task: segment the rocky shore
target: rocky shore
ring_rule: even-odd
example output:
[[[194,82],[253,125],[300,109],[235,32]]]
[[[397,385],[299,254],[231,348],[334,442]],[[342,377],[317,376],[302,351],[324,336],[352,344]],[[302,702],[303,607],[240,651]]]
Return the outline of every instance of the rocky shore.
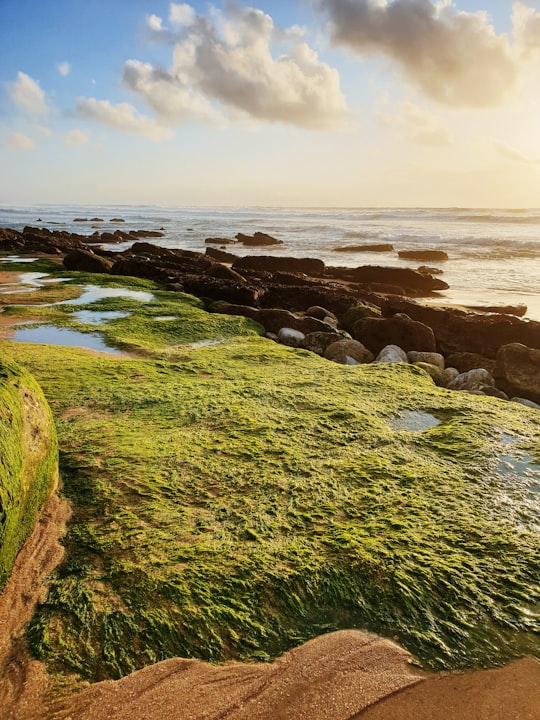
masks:
[[[141,237],[161,237],[161,232],[135,230],[95,233],[90,236],[27,226],[22,232],[0,228],[0,251],[15,253],[38,253],[61,256],[66,269],[139,277],[159,282],[168,289],[184,292],[203,299],[208,311],[249,317],[263,326],[268,336],[284,344],[309,350],[336,362],[347,364],[371,362],[411,362],[425,370],[438,386],[519,401],[537,408],[540,401],[540,323],[522,318],[523,307],[487,308],[473,311],[429,305],[421,300],[449,287],[446,283],[434,274],[436,269],[423,267],[417,269],[365,265],[354,268],[328,266],[319,259],[258,255],[240,256],[209,246],[205,253],[160,247],[156,244],[140,241]],[[237,243],[247,245],[275,245],[281,242],[263,232],[249,236],[238,233]],[[133,241],[129,249],[117,252],[102,248],[103,243]],[[207,238],[208,245],[225,242],[219,238]]]

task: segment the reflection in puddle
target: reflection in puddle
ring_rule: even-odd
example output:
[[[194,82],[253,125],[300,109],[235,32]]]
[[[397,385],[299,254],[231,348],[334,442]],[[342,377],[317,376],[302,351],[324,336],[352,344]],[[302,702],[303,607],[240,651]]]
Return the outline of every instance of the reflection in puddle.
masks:
[[[13,262],[22,263],[29,263],[36,262],[39,258],[29,258],[12,255],[10,256],[4,256],[1,260],[2,263],[9,263]]]
[[[419,432],[428,430],[440,424],[440,421],[430,413],[410,410],[403,410],[395,416],[389,423],[394,430],[403,431]]]
[[[117,354],[126,355],[122,351],[109,347],[98,335],[82,333],[68,329],[47,325],[43,325],[38,327],[16,330],[13,341],[75,347],[79,347],[112,354]]]
[[[83,294],[77,298],[64,301],[56,304],[68,304],[79,305],[91,303],[104,298],[119,297],[123,297],[143,302],[150,302],[155,298],[151,292],[131,290],[126,288],[108,288],[91,285],[85,285]]]
[[[111,320],[129,317],[130,313],[119,311],[100,311],[84,310],[73,313],[73,317],[80,323],[95,325],[100,325]]]

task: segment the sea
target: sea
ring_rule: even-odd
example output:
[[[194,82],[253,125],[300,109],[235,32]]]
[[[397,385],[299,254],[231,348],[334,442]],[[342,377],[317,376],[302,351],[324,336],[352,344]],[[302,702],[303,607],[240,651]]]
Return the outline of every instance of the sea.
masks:
[[[266,232],[283,241],[283,245],[249,248],[239,244],[226,246],[227,251],[240,255],[253,254],[321,258],[327,265],[353,267],[364,265],[378,265],[416,268],[425,264],[443,271],[439,276],[448,283],[449,289],[428,300],[433,303],[472,306],[527,305],[526,318],[540,321],[540,209],[402,208],[328,208],[228,207],[176,207],[113,205],[25,205],[0,208],[0,226],[21,230],[28,225],[88,234],[119,229],[163,230],[164,236],[149,241],[165,247],[205,251],[207,238],[233,239],[237,233]],[[426,262],[398,258],[398,250],[442,249],[449,256],[446,261]],[[371,244],[392,244],[393,251],[377,252],[358,251],[355,247]],[[129,247],[130,243],[110,245],[110,249],[120,250]]]

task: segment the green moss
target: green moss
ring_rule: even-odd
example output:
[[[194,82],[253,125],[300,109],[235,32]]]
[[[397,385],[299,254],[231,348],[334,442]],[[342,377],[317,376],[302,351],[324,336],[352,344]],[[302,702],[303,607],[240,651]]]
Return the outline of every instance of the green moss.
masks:
[[[514,451],[533,454],[540,437],[537,413],[492,399],[437,389],[423,370],[407,365],[336,366],[313,355],[254,337],[203,348],[185,349],[176,361],[94,358],[74,350],[5,344],[14,357],[23,357],[44,388],[58,423],[65,490],[75,508],[66,542],[67,556],[28,632],[33,651],[58,671],[73,670],[88,678],[116,677],[156,660],[176,655],[214,660],[273,656],[320,632],[341,627],[366,627],[399,640],[428,666],[449,667],[497,663],[517,654],[539,651],[539,555],[538,499],[496,471],[499,454],[506,452],[505,433],[515,438]],[[392,420],[404,408],[434,413],[441,424],[425,432],[397,431]]]
[[[8,578],[18,551],[33,529],[38,517],[39,510],[45,498],[57,481],[58,452],[56,436],[51,414],[40,388],[32,377],[22,368],[14,362],[0,357],[0,589],[4,586]]]

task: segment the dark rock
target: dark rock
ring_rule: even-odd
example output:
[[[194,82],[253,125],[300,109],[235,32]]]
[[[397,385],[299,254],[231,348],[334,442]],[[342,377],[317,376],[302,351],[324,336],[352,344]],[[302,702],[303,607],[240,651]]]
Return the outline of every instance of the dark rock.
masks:
[[[283,244],[283,241],[277,239],[265,233],[260,232],[256,232],[253,236],[247,235],[243,233],[239,233],[235,236],[238,241],[247,246],[262,246]]]
[[[328,346],[340,340],[345,339],[341,333],[328,331],[327,332],[319,331],[306,334],[304,343],[304,347],[308,350],[317,354],[323,356]]]
[[[279,257],[260,255],[261,256],[254,255],[237,258],[233,264],[233,268],[238,271],[246,269],[262,270],[272,272],[304,273],[309,276],[316,277],[323,275],[325,270],[325,266],[323,261],[315,258],[303,258]]]
[[[402,288],[407,294],[415,296],[428,295],[435,291],[448,289],[448,284],[439,279],[423,273],[407,268],[372,266],[363,266],[352,269],[351,274],[352,279],[356,282],[369,284],[378,283],[392,285]]]
[[[126,221],[122,218],[113,218],[109,220],[111,221],[109,222],[117,223],[124,222]]]
[[[351,332],[356,322],[361,319],[367,317],[380,317],[381,313],[379,309],[373,306],[364,304],[358,304],[346,310],[341,319],[341,325],[346,331]]]
[[[408,250],[398,251],[398,255],[400,258],[409,259],[429,261],[435,261],[448,260],[448,255],[445,251],[424,249],[426,250]]]
[[[424,274],[432,275],[436,275],[443,274],[443,270],[435,267],[424,265],[417,267],[417,271]]]
[[[207,274],[212,277],[233,280],[240,283],[245,283],[246,281],[244,277],[229,267],[220,263],[216,263],[214,266],[207,271]]]
[[[336,288],[322,285],[317,287],[307,286],[289,286],[270,284],[266,288],[261,297],[260,302],[261,307],[280,307],[296,311],[304,311],[308,308],[315,305],[323,306],[339,317],[349,308],[357,303],[356,297],[342,288]]]
[[[356,245],[344,246],[333,248],[334,252],[380,252],[393,251],[395,247],[391,244],[366,244],[364,245]]]
[[[476,312],[489,313],[495,313],[507,315],[514,315],[522,318],[527,313],[527,306],[520,304],[514,306],[510,305],[498,306],[476,306],[470,305],[464,306],[468,309]]]
[[[165,232],[160,231],[142,230],[129,230],[129,235],[137,238],[154,237],[163,237]]]
[[[459,390],[472,392],[481,390],[482,387],[496,385],[494,379],[488,371],[483,368],[477,368],[458,375],[455,379],[448,383],[447,388],[451,390]]]
[[[492,375],[496,364],[494,359],[485,357],[477,353],[465,352],[461,352],[459,353],[451,353],[446,358],[446,362],[447,366],[456,368],[461,373],[463,373],[473,369],[482,368],[486,369]]]
[[[383,305],[383,315],[389,315],[399,312],[404,312],[414,319],[431,327],[437,340],[438,350],[444,354],[459,352],[474,352],[489,358],[495,358],[499,348],[503,345],[517,342],[532,348],[540,349],[540,322],[520,319],[514,316],[495,314],[477,314],[456,309],[432,307],[409,300],[394,297],[387,300]]]
[[[230,303],[241,305],[255,306],[258,302],[261,289],[245,282],[241,283],[231,279],[225,279],[194,275],[187,275],[182,277],[181,281],[185,292],[192,294],[200,298],[207,298],[213,300],[223,300]]]
[[[75,218],[74,217],[73,222],[89,222],[89,219],[87,218]]]
[[[421,361],[414,361],[413,364],[428,373],[434,382],[438,387],[446,387],[448,380],[444,370],[440,368],[440,366],[427,362]]]
[[[540,403],[540,349],[529,348],[519,343],[512,343],[501,346],[497,354],[496,363],[494,374],[497,386],[509,395],[523,397],[536,403]]]
[[[206,248],[205,254],[215,260],[219,262],[226,263],[234,263],[238,259],[237,255],[230,253],[214,248]]]
[[[90,222],[103,222],[103,218],[95,217],[90,219]]]
[[[436,351],[435,337],[432,330],[427,325],[413,320],[405,314],[397,314],[390,318],[380,318],[366,317],[356,321],[351,332],[352,336],[361,342],[376,355],[381,349],[388,345],[397,345],[406,352],[413,350],[431,352]]]
[[[109,273],[113,266],[113,262],[103,257],[97,255],[88,250],[80,249],[76,248],[68,252],[65,256],[63,262],[64,266],[69,270],[84,271],[94,273]]]
[[[273,282],[277,284],[288,285],[302,285],[321,286],[321,280],[310,277],[304,273],[296,272],[297,273],[289,272],[284,272],[278,271],[273,274]]]

